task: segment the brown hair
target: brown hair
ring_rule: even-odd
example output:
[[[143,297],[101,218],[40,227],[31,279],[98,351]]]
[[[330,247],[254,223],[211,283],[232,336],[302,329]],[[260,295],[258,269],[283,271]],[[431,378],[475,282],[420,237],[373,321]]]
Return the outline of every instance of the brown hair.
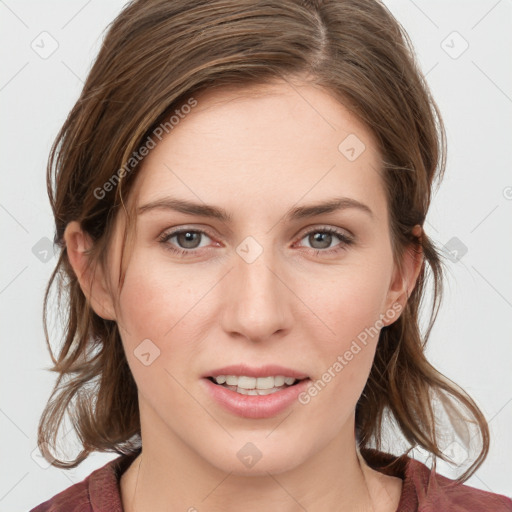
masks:
[[[253,0],[140,0],[129,3],[111,25],[81,94],[56,139],[49,158],[47,184],[56,225],[55,241],[62,249],[44,297],[44,331],[58,380],[39,423],[38,440],[42,452],[56,467],[75,467],[93,451],[131,452],[140,446],[140,425],[136,386],[127,363],[116,323],[99,317],[91,308],[70,265],[63,238],[66,225],[75,219],[92,238],[91,264],[104,264],[114,220],[132,187],[139,164],[139,150],[164,120],[197,93],[219,87],[255,85],[307,76],[316,85],[324,88],[353,112],[375,135],[383,160],[383,175],[388,199],[393,255],[399,266],[407,246],[423,250],[424,262],[417,282],[399,319],[382,329],[369,379],[356,407],[356,431],[360,448],[382,446],[383,421],[388,413],[411,448],[420,447],[446,461],[436,424],[435,399],[443,403],[452,422],[475,425],[481,438],[481,451],[459,481],[467,479],[482,463],[489,450],[489,429],[484,417],[472,398],[428,363],[424,350],[440,305],[443,279],[442,254],[424,232],[419,238],[411,232],[416,223],[423,226],[431,199],[433,184],[441,181],[446,161],[445,133],[440,114],[417,64],[407,34],[386,8],[377,0],[293,1],[260,2]],[[57,358],[51,351],[47,320],[50,289],[57,278],[59,305],[64,293],[65,332]],[[55,459],[49,448],[57,446],[58,434],[67,413],[83,449],[72,462]],[[419,312],[429,276],[433,283],[433,298],[426,333],[420,333]]]

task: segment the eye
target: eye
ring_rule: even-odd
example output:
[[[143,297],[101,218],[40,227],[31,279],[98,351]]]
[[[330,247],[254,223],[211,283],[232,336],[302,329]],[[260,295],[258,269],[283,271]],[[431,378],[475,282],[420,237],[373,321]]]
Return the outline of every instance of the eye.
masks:
[[[184,257],[193,256],[201,249],[208,247],[208,244],[201,244],[205,237],[211,240],[211,238],[205,230],[183,228],[163,233],[158,239],[163,245],[165,249]],[[310,245],[310,249],[315,251],[315,255],[324,254],[332,254],[347,249],[348,246],[354,243],[353,237],[345,232],[336,228],[328,227],[319,228],[317,227],[304,234],[300,240],[306,239]],[[340,242],[333,247],[332,244],[337,238]]]
[[[159,242],[163,244],[166,249],[174,253],[185,256],[194,255],[198,249],[204,248],[204,245],[200,245],[200,243],[204,237],[211,238],[205,231],[196,229],[180,229],[169,232],[165,232],[158,238]],[[171,244],[172,239],[176,239],[177,240]]]
[[[311,244],[310,248],[314,250],[316,255],[322,253],[329,254],[336,253],[342,250],[346,250],[348,246],[354,243],[354,238],[345,232],[335,228],[327,227],[323,228],[316,228],[309,231],[299,240],[307,239],[308,243]],[[336,238],[342,242],[332,247],[331,245]]]

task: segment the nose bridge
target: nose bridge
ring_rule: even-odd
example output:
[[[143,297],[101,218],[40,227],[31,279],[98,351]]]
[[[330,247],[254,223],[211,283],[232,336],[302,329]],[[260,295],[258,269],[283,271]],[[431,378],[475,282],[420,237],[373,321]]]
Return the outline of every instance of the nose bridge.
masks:
[[[252,237],[247,237],[238,245],[234,259],[234,268],[230,278],[228,300],[226,307],[224,328],[228,331],[237,332],[251,339],[264,339],[279,330],[287,329],[290,325],[290,319],[291,313],[286,295],[287,290],[279,278],[278,264],[275,254],[270,244],[271,236],[266,239],[266,245]]]

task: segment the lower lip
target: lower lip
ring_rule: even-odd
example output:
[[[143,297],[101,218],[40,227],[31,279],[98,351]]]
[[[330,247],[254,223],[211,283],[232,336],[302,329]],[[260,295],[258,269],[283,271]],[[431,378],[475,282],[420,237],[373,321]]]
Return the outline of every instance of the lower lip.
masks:
[[[297,398],[300,393],[306,390],[310,382],[309,378],[301,381],[294,385],[268,395],[243,395],[220,385],[215,384],[207,378],[203,378],[209,392],[213,399],[232,413],[242,417],[254,419],[269,418],[275,416],[290,406]]]

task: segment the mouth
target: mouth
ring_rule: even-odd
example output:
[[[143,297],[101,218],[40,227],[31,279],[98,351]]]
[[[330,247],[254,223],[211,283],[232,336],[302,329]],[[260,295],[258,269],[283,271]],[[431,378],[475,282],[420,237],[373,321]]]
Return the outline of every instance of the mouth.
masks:
[[[310,380],[309,377],[299,378],[280,376],[255,377],[228,375],[207,376],[206,378],[216,385],[243,395],[262,396],[273,394],[285,389],[296,386],[303,381]]]
[[[219,406],[230,413],[246,419],[262,419],[274,417],[297,403],[299,395],[305,392],[311,384],[312,380],[309,376],[281,368],[279,372],[272,374],[269,368],[264,369],[263,376],[255,370],[237,374],[231,366],[227,373],[216,371],[203,376],[204,389],[207,395]],[[246,374],[252,372],[252,377]]]

